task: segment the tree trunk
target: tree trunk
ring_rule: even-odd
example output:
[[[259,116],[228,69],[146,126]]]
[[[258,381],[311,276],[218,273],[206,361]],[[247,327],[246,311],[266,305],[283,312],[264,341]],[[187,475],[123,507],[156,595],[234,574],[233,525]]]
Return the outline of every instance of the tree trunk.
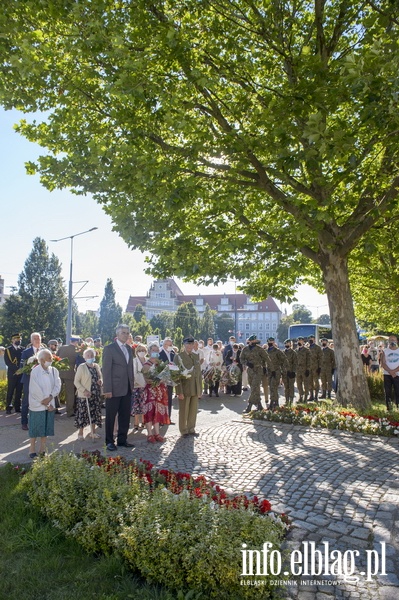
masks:
[[[352,297],[349,283],[347,259],[333,254],[325,254],[321,261],[324,282],[329,304],[338,378],[337,400],[344,406],[351,404],[358,409],[367,409],[371,407],[370,395],[360,355]]]

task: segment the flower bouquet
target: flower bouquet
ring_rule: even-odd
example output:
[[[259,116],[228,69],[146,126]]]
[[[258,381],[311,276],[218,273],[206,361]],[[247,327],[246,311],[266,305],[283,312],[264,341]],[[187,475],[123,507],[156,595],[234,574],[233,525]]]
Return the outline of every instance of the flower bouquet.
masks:
[[[193,368],[189,369],[185,368],[182,362],[178,365],[171,363],[161,361],[152,365],[145,375],[150,382],[152,387],[158,387],[162,381],[165,385],[172,386],[176,386],[181,380],[190,378]]]
[[[215,385],[216,382],[220,381],[222,374],[222,373],[221,369],[211,365],[209,365],[205,370],[203,375],[204,381],[210,385]]]
[[[32,355],[21,368],[17,370],[16,374],[20,375],[21,374],[25,374],[30,375],[31,371],[35,367],[39,364],[37,357],[37,355]],[[52,366],[60,371],[68,370],[70,367],[68,358],[62,359],[56,355],[52,355]]]
[[[227,369],[227,371],[229,379],[229,385],[232,386],[237,385],[240,380],[241,377],[241,373],[240,369],[237,364],[232,363]]]

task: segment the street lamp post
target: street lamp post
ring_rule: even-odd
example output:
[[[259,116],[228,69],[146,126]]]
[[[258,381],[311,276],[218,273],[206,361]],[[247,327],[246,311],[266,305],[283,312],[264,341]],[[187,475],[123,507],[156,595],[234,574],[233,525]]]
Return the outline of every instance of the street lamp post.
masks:
[[[68,290],[68,306],[67,315],[66,338],[66,343],[69,343],[71,337],[72,331],[72,311],[73,289],[72,273],[73,271],[73,239],[78,236],[91,232],[98,229],[98,227],[95,227],[80,233],[49,241],[53,242],[57,242],[69,239],[71,240],[70,257],[70,270]]]

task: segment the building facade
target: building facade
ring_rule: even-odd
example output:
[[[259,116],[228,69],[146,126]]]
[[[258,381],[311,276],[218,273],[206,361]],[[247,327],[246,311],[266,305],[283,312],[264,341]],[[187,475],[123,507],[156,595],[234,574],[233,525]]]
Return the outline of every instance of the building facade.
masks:
[[[176,312],[179,306],[183,303],[191,301],[201,317],[204,313],[207,303],[212,310],[216,311],[218,315],[227,314],[231,316],[235,323],[236,336],[239,341],[244,341],[254,332],[264,343],[269,336],[277,337],[277,330],[282,314],[275,301],[270,297],[260,302],[252,302],[249,296],[242,293],[198,295],[187,295],[182,292],[174,280],[172,278],[154,281],[146,296],[130,296],[126,311],[133,314],[138,305],[142,305],[148,320],[163,312]]]

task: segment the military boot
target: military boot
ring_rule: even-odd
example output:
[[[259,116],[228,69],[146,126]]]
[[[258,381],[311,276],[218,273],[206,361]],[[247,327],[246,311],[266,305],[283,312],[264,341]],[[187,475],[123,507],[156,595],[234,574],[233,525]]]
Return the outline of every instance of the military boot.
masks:
[[[252,403],[250,404],[248,404],[246,408],[243,410],[243,414],[247,414],[247,413],[251,412],[252,408]]]
[[[256,406],[256,407],[258,411],[262,411],[263,409],[263,405],[262,407],[261,403],[258,403]]]
[[[319,399],[326,399],[326,392],[327,391],[323,390],[321,395],[320,395]]]
[[[330,399],[331,399],[331,391],[327,392],[327,398]]]
[[[314,401],[314,397],[313,392],[312,392],[307,399],[307,401]]]

